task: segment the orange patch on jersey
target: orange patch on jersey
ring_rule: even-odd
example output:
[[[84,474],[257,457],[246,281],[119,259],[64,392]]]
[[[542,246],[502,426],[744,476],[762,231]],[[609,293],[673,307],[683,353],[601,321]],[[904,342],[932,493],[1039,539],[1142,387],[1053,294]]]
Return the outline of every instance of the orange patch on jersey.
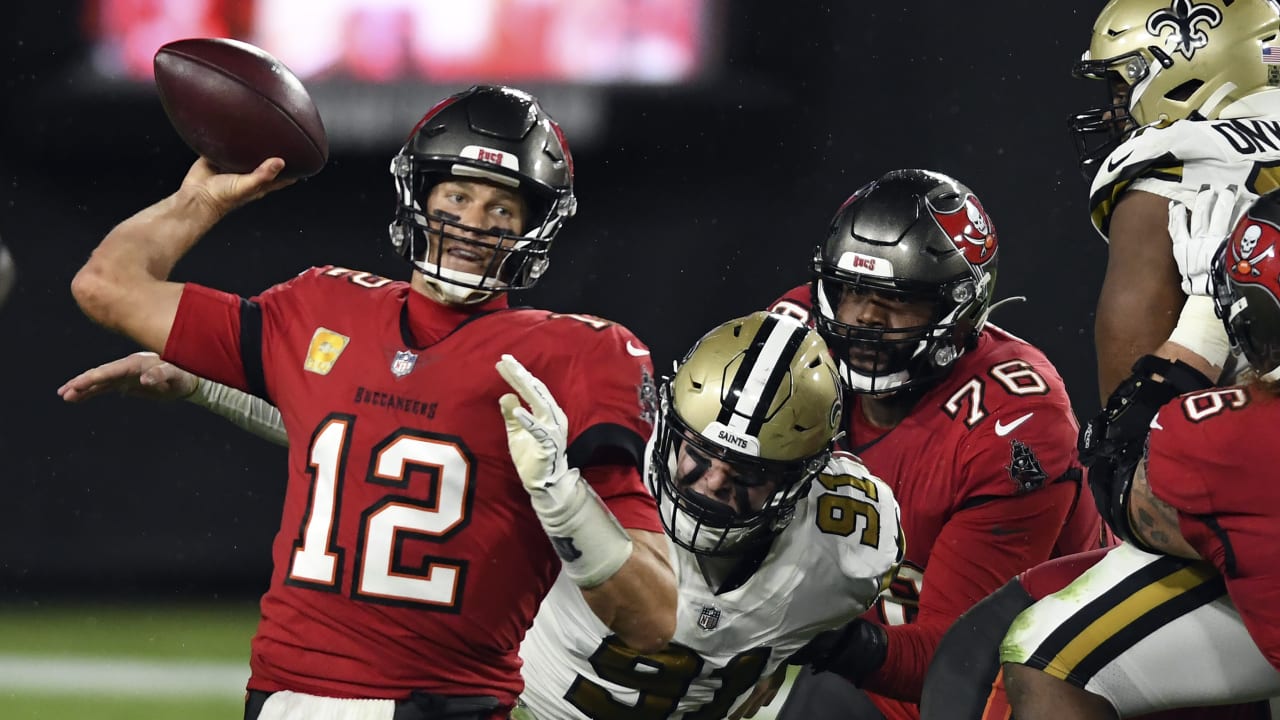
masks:
[[[340,334],[322,327],[318,327],[312,337],[306,359],[304,363],[304,370],[321,375],[327,375],[331,370],[350,341],[349,337]]]

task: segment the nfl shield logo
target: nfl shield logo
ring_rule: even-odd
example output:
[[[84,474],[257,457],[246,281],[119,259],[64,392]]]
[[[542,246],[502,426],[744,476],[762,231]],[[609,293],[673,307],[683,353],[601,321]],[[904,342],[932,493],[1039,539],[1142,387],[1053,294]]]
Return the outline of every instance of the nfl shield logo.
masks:
[[[704,606],[697,621],[698,626],[703,629],[709,631],[717,627],[722,612],[717,608],[713,606]]]
[[[406,350],[396,352],[390,367],[392,373],[397,377],[402,377],[411,372],[414,368],[418,358],[417,354]]]

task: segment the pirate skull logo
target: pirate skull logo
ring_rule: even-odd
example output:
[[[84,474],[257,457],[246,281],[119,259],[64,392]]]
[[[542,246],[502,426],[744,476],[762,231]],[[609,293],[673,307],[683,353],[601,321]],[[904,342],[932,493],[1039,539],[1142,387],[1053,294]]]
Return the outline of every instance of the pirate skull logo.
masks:
[[[997,235],[989,217],[976,197],[971,194],[966,194],[959,208],[949,212],[940,211],[930,203],[929,208],[938,224],[971,264],[980,265],[989,261],[994,255],[998,245]]]
[[[1218,7],[1211,4],[1196,4],[1191,0],[1173,0],[1170,8],[1160,9],[1150,15],[1146,23],[1146,31],[1157,38],[1168,30],[1171,34],[1164,42],[1175,52],[1179,52],[1188,60],[1192,59],[1197,50],[1206,46],[1208,42],[1208,35],[1197,25],[1206,24],[1211,29],[1220,25],[1223,19],[1222,14]]]
[[[1232,272],[1241,277],[1258,277],[1261,273],[1257,266],[1263,261],[1275,257],[1275,242],[1268,243],[1265,250],[1258,251],[1259,242],[1264,233],[1262,225],[1254,223],[1246,226],[1237,243],[1233,244],[1231,249],[1233,261],[1231,267]]]

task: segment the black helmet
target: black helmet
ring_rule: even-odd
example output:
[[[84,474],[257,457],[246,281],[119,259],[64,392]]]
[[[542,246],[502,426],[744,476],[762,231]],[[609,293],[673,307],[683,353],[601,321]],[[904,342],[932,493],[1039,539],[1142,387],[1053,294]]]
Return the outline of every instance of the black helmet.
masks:
[[[978,199],[965,185],[943,174],[925,170],[895,170],[858,190],[835,214],[825,243],[817,249],[814,261],[813,303],[816,328],[836,355],[842,378],[852,391],[875,394],[921,385],[941,377],[962,353],[973,346],[985,322],[994,286],[998,249],[996,231]],[[848,324],[838,319],[837,312],[844,292],[877,292],[897,298],[932,301],[934,310],[930,322],[910,328],[888,328]],[[884,358],[883,366],[868,371],[850,363],[850,350],[869,350]]]
[[[535,96],[513,88],[497,86],[474,86],[435,105],[418,123],[391,165],[398,197],[395,219],[390,227],[390,238],[397,252],[411,262],[440,291],[457,302],[478,302],[495,292],[532,287],[547,268],[550,245],[566,219],[576,212],[571,153],[558,125],[541,108]],[[448,177],[485,180],[517,189],[529,207],[529,220],[521,236],[494,230],[468,227],[444,218],[432,218],[442,229],[430,230],[422,203],[435,185]],[[464,273],[442,268],[438,257],[427,258],[430,232],[443,233],[456,240],[498,250],[483,274]],[[470,238],[448,233],[457,228],[473,234]]]
[[[1213,268],[1215,306],[1217,314],[1223,321],[1232,344],[1240,350],[1249,364],[1263,380],[1280,380],[1280,254],[1280,191],[1274,191],[1257,199],[1239,221],[1216,255]]]

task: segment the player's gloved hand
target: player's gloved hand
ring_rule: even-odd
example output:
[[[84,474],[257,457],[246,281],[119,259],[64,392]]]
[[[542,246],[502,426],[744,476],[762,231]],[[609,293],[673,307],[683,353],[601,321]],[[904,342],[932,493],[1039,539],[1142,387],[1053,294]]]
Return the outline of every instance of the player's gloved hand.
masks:
[[[511,355],[503,355],[496,367],[499,373],[516,392],[504,394],[499,400],[507,430],[509,448],[513,461],[525,487],[530,493],[545,492],[554,493],[557,485],[567,485],[565,477],[569,470],[566,454],[568,423],[566,416],[545,385]],[[529,410],[522,406],[521,400],[529,405]]]
[[[546,386],[511,355],[503,355],[495,368],[515,392],[502,395],[499,402],[506,426],[509,449],[518,474],[531,499],[531,504],[563,565],[566,574],[582,588],[595,587],[611,577],[627,561],[633,550],[631,538],[576,469],[569,467],[566,454],[569,428],[566,416]]]
[[[1182,278],[1182,289],[1185,294],[1208,296],[1211,265],[1216,251],[1232,229],[1237,206],[1245,204],[1248,198],[1242,198],[1238,186],[1233,184],[1220,189],[1203,184],[1190,206],[1177,201],[1170,201],[1168,228],[1172,243],[1173,254]]]
[[[808,665],[815,673],[827,671],[833,672],[860,686],[865,679],[881,667],[886,659],[888,640],[886,630],[880,625],[858,618],[840,628],[820,633],[788,659],[787,664]]]
[[[160,359],[157,354],[150,352],[138,352],[88,370],[67,381],[56,392],[66,402],[80,402],[107,392],[117,392],[153,400],[172,400],[188,397],[197,390],[198,378],[190,373]]]
[[[1089,469],[1088,483],[1101,517],[1119,538],[1146,550],[1129,525],[1129,497],[1135,469],[1144,455],[1151,422],[1163,406],[1179,395],[1212,387],[1213,382],[1188,364],[1146,354],[1135,362],[1131,374],[1112,394],[1101,412],[1082,425],[1077,444],[1080,461]]]

